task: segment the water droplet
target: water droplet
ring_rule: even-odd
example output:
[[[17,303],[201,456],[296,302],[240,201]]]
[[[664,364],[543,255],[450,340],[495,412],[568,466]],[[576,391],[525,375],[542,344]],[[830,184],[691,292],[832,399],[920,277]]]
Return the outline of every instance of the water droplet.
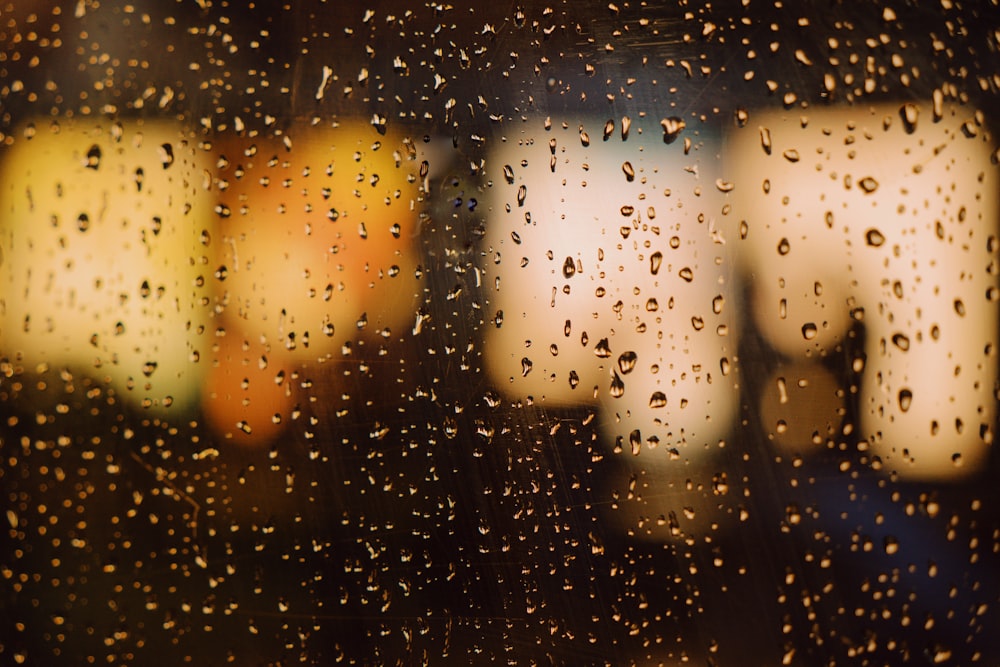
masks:
[[[915,103],[906,103],[900,107],[900,114],[905,130],[908,134],[912,134],[916,129],[920,109]]]
[[[769,129],[765,127],[760,127],[759,129],[762,148],[767,155],[771,155],[772,151],[772,143]]]
[[[818,329],[815,323],[810,322],[802,325],[801,329],[803,337],[807,340],[811,340],[815,339],[818,333]]]
[[[721,314],[724,306],[725,300],[722,295],[718,295],[713,298],[712,309],[714,314]]]
[[[909,337],[901,333],[897,333],[892,336],[892,341],[900,350],[904,351],[908,351],[910,347],[910,342]]]
[[[617,372],[613,372],[609,390],[610,395],[615,398],[619,398],[624,394],[625,388],[623,381]]]
[[[622,120],[621,137],[623,141],[627,140],[629,135],[631,124],[631,120],[629,116],[623,116]]]
[[[902,412],[907,412],[911,405],[913,396],[911,390],[904,388],[899,391],[898,398],[899,407]]]
[[[629,161],[625,161],[622,165],[622,170],[626,177],[627,181],[632,182],[635,177],[635,173],[634,169],[632,165]]]
[[[933,117],[935,122],[940,121],[943,117],[944,110],[943,109],[944,96],[942,90],[938,88],[933,91],[932,98],[933,107],[932,108]]]
[[[693,328],[697,331],[701,331],[704,327],[704,320],[699,316],[692,316],[691,320]]]
[[[607,358],[612,355],[608,339],[606,338],[601,338],[595,346],[594,355],[600,358]]]
[[[684,267],[677,273],[681,278],[687,282],[692,282],[694,277],[693,270],[688,267]]]
[[[631,448],[631,452],[633,456],[638,456],[641,451],[641,447],[642,437],[639,429],[633,429],[629,435],[629,440]]]
[[[170,168],[174,161],[174,154],[172,146],[170,143],[163,143],[160,147],[159,152],[161,163],[164,169]]]
[[[630,205],[624,205],[620,208],[620,212],[623,217],[627,217],[631,216],[634,212],[634,207]]]
[[[607,141],[613,133],[615,128],[614,120],[610,119],[605,122],[603,133],[603,140]]]
[[[659,391],[654,391],[651,395],[649,401],[649,408],[661,408],[666,406],[667,402],[667,398],[663,392]]]
[[[734,188],[734,183],[726,181],[720,178],[716,180],[716,186],[719,191],[726,193],[731,192]]]
[[[893,536],[886,536],[883,541],[885,553],[888,555],[893,555],[897,553],[899,548],[899,544],[897,539]]]
[[[789,149],[783,152],[783,157],[787,160],[792,163],[797,163],[800,159],[800,155],[796,149]]]
[[[650,271],[652,275],[657,275],[658,272],[662,263],[663,256],[661,252],[657,251],[650,256]]]
[[[90,227],[90,221],[89,216],[85,213],[80,213],[78,217],[77,222],[78,229],[82,232],[86,232]]]
[[[966,309],[964,303],[961,299],[955,299],[954,304],[954,310],[960,317],[964,317],[966,314]]]
[[[533,367],[532,361],[528,357],[523,357],[521,361],[522,371],[522,377],[526,377],[531,371]]]
[[[780,241],[777,247],[778,254],[782,256],[787,255],[790,251],[790,244],[787,238],[783,237]]]
[[[519,186],[517,194],[517,200],[518,206],[523,206],[526,198],[526,194],[527,188],[523,184]]]
[[[576,266],[572,258],[572,257],[567,256],[564,262],[562,269],[562,273],[565,279],[570,279],[576,272]]]
[[[867,194],[873,193],[877,190],[879,186],[878,182],[874,178],[870,176],[866,176],[859,181],[859,185],[863,191]]]
[[[880,247],[885,241],[885,237],[878,229],[870,228],[865,232],[866,243],[872,247]]]
[[[627,351],[618,356],[618,366],[622,374],[628,374],[634,369],[637,362],[637,354],[633,351]]]
[[[568,379],[571,389],[575,389],[580,383],[580,379],[578,373],[574,370],[570,370]]]
[[[91,146],[86,155],[84,166],[90,169],[96,170],[99,168],[102,154],[99,146],[95,144]]]
[[[736,110],[734,115],[736,124],[740,129],[746,126],[749,120],[749,114],[745,107],[740,106]]]
[[[676,140],[686,125],[680,117],[672,116],[661,120],[661,125],[664,134],[663,137],[664,143],[670,144]]]
[[[509,184],[514,184],[514,172],[512,166],[508,164],[503,166],[503,172],[505,180]]]

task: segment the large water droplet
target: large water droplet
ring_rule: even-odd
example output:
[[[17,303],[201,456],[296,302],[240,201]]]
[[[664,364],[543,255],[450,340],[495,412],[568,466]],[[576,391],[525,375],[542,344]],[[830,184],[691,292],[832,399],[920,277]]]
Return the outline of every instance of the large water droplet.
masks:
[[[867,194],[874,193],[878,189],[879,185],[876,179],[870,176],[866,176],[859,181],[859,185],[863,191]]]
[[[567,256],[564,262],[562,269],[562,273],[564,278],[568,279],[575,275],[576,271],[576,266],[572,258],[572,257]]]
[[[810,322],[802,325],[801,331],[803,336],[807,340],[811,340],[815,339],[818,333],[818,329],[815,323]]]
[[[618,356],[618,366],[622,374],[628,374],[634,369],[637,362],[637,354],[633,351],[627,351]]]
[[[878,229],[870,228],[865,232],[866,243],[872,247],[880,247],[885,241],[885,237]]]
[[[663,392],[659,391],[654,391],[651,395],[649,401],[649,408],[661,408],[666,406],[667,402],[667,398]]]
[[[760,137],[761,143],[762,148],[767,155],[771,155],[772,151],[772,144],[770,132],[768,128],[764,127],[759,128],[760,133]]]
[[[913,103],[905,103],[900,109],[900,114],[905,130],[908,134],[912,134],[916,129],[919,116],[919,107]]]
[[[908,351],[910,347],[910,342],[909,337],[901,333],[897,333],[892,336],[892,341],[900,350],[904,351]]]
[[[627,181],[632,182],[635,177],[635,173],[634,169],[632,165],[629,161],[625,161],[622,165],[622,170],[626,177]]]
[[[678,274],[681,278],[687,282],[692,282],[694,276],[692,268],[687,267],[681,268]]]
[[[607,358],[611,356],[611,351],[608,339],[606,338],[602,338],[596,343],[594,351],[595,356],[602,358]]]
[[[617,372],[613,372],[609,390],[610,395],[615,398],[619,398],[624,394],[625,386],[623,381]]]
[[[666,144],[674,143],[686,125],[680,117],[672,116],[661,120],[661,125],[664,134],[663,139]]]
[[[163,170],[168,168],[174,163],[174,154],[172,146],[170,143],[163,143],[160,147],[159,153]]]
[[[96,170],[99,168],[102,154],[99,146],[95,144],[91,146],[86,155],[84,166],[90,169]]]
[[[907,412],[911,406],[913,394],[911,390],[904,388],[899,391],[898,398],[899,407],[902,412]]]
[[[633,456],[638,456],[641,451],[641,447],[642,437],[639,429],[633,429],[629,435],[629,440],[631,448],[631,452]]]

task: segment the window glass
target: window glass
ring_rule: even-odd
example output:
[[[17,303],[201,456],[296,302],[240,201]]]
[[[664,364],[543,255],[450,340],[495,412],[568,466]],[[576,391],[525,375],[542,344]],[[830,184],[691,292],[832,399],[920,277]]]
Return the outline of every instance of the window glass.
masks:
[[[998,109],[1000,14],[994,3],[581,3],[263,3],[256,2],[0,2],[0,482],[6,514],[0,569],[4,584],[0,656],[5,664],[428,664],[989,665],[1000,660],[1000,503],[995,492],[1000,282]]]

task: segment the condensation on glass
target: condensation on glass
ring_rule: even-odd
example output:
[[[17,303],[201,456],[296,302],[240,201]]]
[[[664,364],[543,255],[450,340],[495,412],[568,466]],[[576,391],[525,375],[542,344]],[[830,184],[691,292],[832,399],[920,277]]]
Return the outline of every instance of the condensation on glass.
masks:
[[[1000,504],[995,493],[1000,279],[998,128],[1000,13],[994,3],[669,3],[377,4],[80,2],[8,2],[0,8],[0,472],[5,512],[1,654],[4,664],[424,664],[990,665],[1000,660]]]

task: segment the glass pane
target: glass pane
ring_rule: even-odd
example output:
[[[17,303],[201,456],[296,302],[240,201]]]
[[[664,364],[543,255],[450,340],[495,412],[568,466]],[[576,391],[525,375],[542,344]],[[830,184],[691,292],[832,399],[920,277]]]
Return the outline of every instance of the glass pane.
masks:
[[[723,6],[655,3],[342,4],[118,3],[5,3],[0,10],[0,480],[6,503],[0,653],[5,664],[431,664],[988,665],[1000,661],[1000,507],[996,492],[999,183],[997,130],[999,13],[986,3],[742,3]]]

